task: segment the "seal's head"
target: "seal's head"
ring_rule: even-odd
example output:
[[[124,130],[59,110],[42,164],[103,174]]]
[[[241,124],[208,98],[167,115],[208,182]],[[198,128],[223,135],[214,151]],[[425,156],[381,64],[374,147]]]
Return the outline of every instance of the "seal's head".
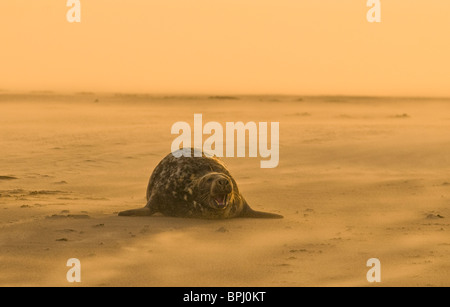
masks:
[[[233,193],[233,184],[231,180],[227,175],[220,173],[215,172],[211,172],[203,176],[198,180],[197,187],[199,195],[199,201],[204,205],[213,209],[222,210],[226,209],[233,201],[234,198]]]

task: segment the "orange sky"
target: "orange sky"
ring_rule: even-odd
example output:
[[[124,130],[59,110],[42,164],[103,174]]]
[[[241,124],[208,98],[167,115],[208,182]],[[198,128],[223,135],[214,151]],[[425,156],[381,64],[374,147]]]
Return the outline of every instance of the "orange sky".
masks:
[[[0,89],[13,91],[34,90],[172,93],[222,93],[356,95],[387,95],[450,96],[450,0],[382,0],[382,23],[370,24],[366,19],[366,0],[109,0],[82,0],[82,21],[79,25],[66,22],[66,0],[12,0],[0,2]]]

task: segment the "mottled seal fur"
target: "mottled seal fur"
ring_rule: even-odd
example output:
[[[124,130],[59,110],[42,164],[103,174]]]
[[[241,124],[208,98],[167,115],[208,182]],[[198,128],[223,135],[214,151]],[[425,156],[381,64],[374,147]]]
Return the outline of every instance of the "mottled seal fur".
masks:
[[[201,152],[201,157],[194,157],[195,149],[180,149],[180,151],[168,154],[155,168],[150,178],[147,190],[147,205],[143,208],[120,212],[118,216],[149,216],[158,212],[166,216],[195,218],[222,219],[239,217],[258,218],[283,218],[277,214],[256,211],[252,210],[244,198],[240,193],[236,182],[224,164],[217,158],[208,156]],[[190,157],[180,156],[184,152],[190,153]]]

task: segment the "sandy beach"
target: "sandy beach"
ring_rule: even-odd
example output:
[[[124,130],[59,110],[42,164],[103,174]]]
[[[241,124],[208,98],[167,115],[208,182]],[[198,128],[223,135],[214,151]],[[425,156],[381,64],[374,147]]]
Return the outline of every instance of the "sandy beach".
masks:
[[[0,96],[0,286],[344,286],[450,286],[450,114],[450,99],[432,99],[352,97],[250,96],[224,97],[196,96],[168,96],[80,93],[74,95],[51,93],[13,94],[4,91]],[[165,217],[160,215],[149,217],[118,217],[117,212],[144,206],[147,183],[153,169],[169,151],[172,142],[171,125],[179,120],[193,123],[194,113],[202,113],[204,121],[280,122],[280,156],[278,168],[260,169],[260,158],[224,158],[242,193],[254,209],[281,214],[285,217],[279,220],[250,219],[206,220]],[[366,278],[366,261],[377,257],[381,263],[381,284],[370,284]],[[82,283],[67,283],[68,258],[77,258],[81,261]]]

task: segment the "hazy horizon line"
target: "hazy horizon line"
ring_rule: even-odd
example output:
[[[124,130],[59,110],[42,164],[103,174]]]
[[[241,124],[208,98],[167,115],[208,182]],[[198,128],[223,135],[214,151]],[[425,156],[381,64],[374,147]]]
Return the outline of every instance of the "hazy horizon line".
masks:
[[[309,98],[344,98],[387,99],[391,98],[396,99],[431,99],[436,100],[440,99],[449,100],[450,96],[409,95],[377,95],[355,94],[296,94],[288,93],[284,94],[278,93],[210,93],[203,92],[195,93],[169,92],[152,92],[122,91],[117,92],[109,91],[65,91],[47,90],[13,91],[15,90],[0,89],[0,95],[23,96],[27,95],[56,96],[58,95],[63,96],[122,96],[149,97],[168,98],[197,97],[223,99],[230,99],[242,97],[286,97]]]

